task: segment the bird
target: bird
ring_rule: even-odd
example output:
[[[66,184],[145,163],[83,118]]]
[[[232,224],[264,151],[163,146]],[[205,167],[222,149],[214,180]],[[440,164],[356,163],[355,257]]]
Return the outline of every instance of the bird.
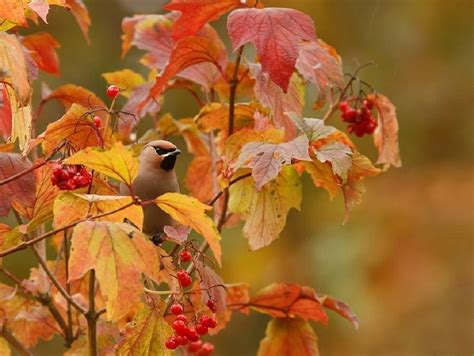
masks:
[[[139,162],[138,173],[132,184],[133,193],[143,201],[152,200],[165,193],[172,192],[180,193],[180,189],[176,174],[174,169],[177,157],[182,152],[172,143],[165,140],[156,140],[148,143],[143,147],[139,157]],[[150,236],[152,241],[156,244],[160,242],[164,227],[168,225],[173,225],[173,221],[170,216],[154,204],[151,204],[143,206],[144,216],[142,231]],[[120,187],[120,192],[123,196],[129,194],[129,190],[123,183]]]

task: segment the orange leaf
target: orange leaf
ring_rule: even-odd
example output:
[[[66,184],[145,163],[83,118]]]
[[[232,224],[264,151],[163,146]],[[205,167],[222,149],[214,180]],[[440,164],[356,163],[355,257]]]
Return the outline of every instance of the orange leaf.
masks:
[[[23,1],[13,0],[3,0],[0,9],[0,17],[2,21],[7,20],[21,26],[26,26],[26,20],[24,12],[25,10],[23,5]]]
[[[247,315],[249,314],[249,308],[246,306],[250,303],[250,298],[249,294],[250,286],[244,282],[239,284],[231,285],[226,287],[227,297],[226,302],[228,311],[239,311]]]
[[[82,32],[88,43],[91,43],[88,35],[89,28],[91,24],[91,20],[87,9],[82,0],[66,0],[66,3],[72,13],[76,19]]]
[[[0,196],[2,197],[0,200],[0,216],[6,216],[10,209],[12,202],[27,207],[31,207],[34,205],[35,197],[35,180],[33,172],[29,172],[21,177],[6,184],[0,186]],[[0,181],[32,167],[32,163],[28,159],[17,153],[1,153],[0,154]]]
[[[208,155],[202,155],[194,158],[191,162],[188,168],[185,182],[186,186],[191,192],[193,196],[202,202],[205,202],[209,200],[213,197],[215,193],[213,187],[212,166],[211,157]],[[220,167],[216,164],[216,171],[220,171]]]
[[[254,309],[258,311],[272,316],[276,318],[293,318],[298,317],[306,320],[310,320],[320,322],[326,325],[328,321],[328,317],[324,311],[322,305],[315,292],[312,288],[300,286],[296,284],[278,283],[274,283],[259,291],[255,296],[251,298],[249,305]]]
[[[56,49],[61,47],[59,44],[51,34],[45,32],[41,32],[30,35],[23,37],[22,41],[23,45],[31,51],[32,58],[35,61],[39,68],[48,73],[55,74],[59,75],[59,59],[57,54]]]
[[[79,224],[74,228],[72,238],[72,246],[69,269],[69,281],[81,279],[89,270],[94,269],[100,286],[100,290],[107,300],[106,307],[108,320],[117,320],[126,315],[139,301],[143,290],[142,273],[149,274],[149,268],[159,266],[157,254],[149,254],[146,250],[154,252],[154,245],[140,232],[127,224],[120,223],[87,221]]]
[[[373,101],[377,111],[377,117],[378,125],[373,135],[374,139],[374,144],[379,152],[379,156],[376,162],[378,164],[384,164],[386,169],[392,165],[396,167],[401,167],[401,161],[398,140],[398,124],[395,107],[388,98],[380,94],[370,94],[367,99]]]
[[[11,106],[6,85],[4,84],[0,84],[0,136],[1,134],[6,141],[11,135],[12,131],[12,113]]]
[[[300,319],[273,319],[268,324],[266,332],[266,337],[261,341],[257,356],[277,356],[281,355],[290,356],[319,356],[317,337],[309,323]]]
[[[171,11],[175,10],[181,12],[181,15],[173,26],[173,37],[176,41],[184,37],[194,35],[207,23],[216,20],[224,14],[236,8],[245,6],[240,0],[223,0],[219,1],[211,0],[172,0],[170,3],[165,5],[164,8]]]
[[[157,79],[155,84],[151,89],[147,100],[158,98],[163,92],[168,82],[171,78],[190,66],[201,63],[210,62],[222,70],[221,64],[222,58],[222,53],[216,45],[208,39],[203,37],[192,36],[180,39],[176,44],[172,51],[167,65],[161,74]]]
[[[72,84],[67,84],[59,87],[53,91],[49,93],[46,97],[42,98],[42,106],[46,102],[54,99],[58,100],[63,104],[66,109],[70,108],[73,103],[78,104],[86,108],[106,108],[105,103],[92,92],[82,87]],[[98,112],[99,116],[104,113]]]
[[[42,148],[45,153],[50,153],[66,140],[77,150],[80,150],[90,146],[98,146],[103,144],[103,142],[98,131],[93,124],[85,108],[74,103],[67,112],[58,120],[48,125],[46,131],[41,135],[44,139],[42,143]]]

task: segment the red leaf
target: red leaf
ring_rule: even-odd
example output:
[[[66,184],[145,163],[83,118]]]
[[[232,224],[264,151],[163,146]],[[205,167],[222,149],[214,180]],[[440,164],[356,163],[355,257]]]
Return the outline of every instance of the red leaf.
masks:
[[[12,117],[11,106],[6,86],[4,84],[0,84],[0,133],[6,141],[11,136],[12,126]]]
[[[298,45],[300,40],[315,41],[316,37],[313,21],[309,16],[296,10],[283,8],[272,8],[258,9],[251,8],[234,10],[229,16],[227,26],[234,50],[251,41],[255,46],[262,66],[263,72],[269,73],[271,79],[286,92],[288,89],[290,78],[295,70],[295,66],[298,55]]]
[[[55,40],[53,36],[48,33],[42,32],[41,33],[37,33],[27,36],[25,36],[22,40],[23,45],[30,50],[33,59],[40,69],[48,73],[59,74],[59,59],[57,54],[56,49],[60,47],[59,43]]]
[[[343,73],[342,71],[341,60],[334,48],[320,40],[317,42],[306,42],[300,43],[299,50],[299,56],[296,64],[296,68],[306,80],[315,84],[319,91],[319,95],[323,97],[327,88],[333,86],[341,88],[344,86]]]
[[[0,200],[0,216],[4,216],[8,214],[12,203],[15,202],[24,206],[32,207],[35,200],[35,178],[33,172],[29,172],[21,177],[12,181],[11,182],[0,186],[0,196],[2,197]],[[0,180],[7,178],[32,167],[32,163],[27,159],[16,153],[0,153]]]
[[[333,310],[349,321],[353,324],[357,331],[359,327],[359,319],[347,304],[343,302],[328,296],[324,296],[318,295],[318,297],[326,308]]]
[[[254,89],[256,98],[262,105],[271,109],[273,113],[273,117],[276,127],[284,129],[286,138],[291,139],[296,136],[296,130],[295,123],[284,113],[291,112],[302,113],[304,102],[304,88],[298,76],[294,75],[291,79],[288,89],[286,93],[269,78],[269,74],[262,72],[260,64],[249,64],[250,74],[256,81]]]
[[[385,164],[388,168],[391,164],[396,167],[401,167],[401,161],[398,140],[398,124],[395,107],[388,98],[380,94],[371,94],[368,98],[373,101],[378,113],[377,122],[378,120],[378,125],[374,133],[374,144],[379,152],[379,156],[376,162],[378,164]]]
[[[221,70],[223,70],[220,63],[222,62],[222,53],[216,45],[206,38],[194,36],[190,36],[179,40],[172,51],[167,65],[162,73],[157,79],[155,84],[151,89],[147,101],[153,98],[159,97],[163,92],[168,82],[171,78],[185,69],[193,65],[206,62],[212,63]],[[141,104],[143,106],[145,102]]]
[[[302,287],[296,284],[278,283],[274,283],[259,291],[250,301],[249,305],[254,309],[258,311],[272,316],[278,318],[299,317],[305,320],[311,320],[321,322],[326,325],[328,321],[328,318],[322,307],[321,303],[317,297],[315,291],[308,287]]]
[[[243,7],[241,0],[222,0],[218,1],[214,0],[173,0],[168,4],[163,7],[169,11],[176,10],[181,12],[181,15],[173,26],[172,31],[173,38],[176,40],[187,36],[194,35],[207,23],[216,20],[224,14],[238,7]]]

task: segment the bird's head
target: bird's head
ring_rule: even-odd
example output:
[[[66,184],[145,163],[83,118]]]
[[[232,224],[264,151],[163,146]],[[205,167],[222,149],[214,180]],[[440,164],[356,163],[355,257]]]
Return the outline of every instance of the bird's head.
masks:
[[[181,152],[174,144],[168,141],[164,140],[156,140],[152,141],[145,145],[140,156],[140,164],[149,167],[157,168],[161,169],[165,171],[170,171],[174,168],[176,161],[177,157]]]

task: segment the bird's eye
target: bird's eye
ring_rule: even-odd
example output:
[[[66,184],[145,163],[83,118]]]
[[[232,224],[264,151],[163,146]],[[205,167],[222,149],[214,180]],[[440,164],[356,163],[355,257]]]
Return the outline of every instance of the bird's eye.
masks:
[[[161,147],[154,147],[156,153],[161,156],[161,155],[171,152],[175,151],[175,149],[174,148],[166,149],[165,149]]]

